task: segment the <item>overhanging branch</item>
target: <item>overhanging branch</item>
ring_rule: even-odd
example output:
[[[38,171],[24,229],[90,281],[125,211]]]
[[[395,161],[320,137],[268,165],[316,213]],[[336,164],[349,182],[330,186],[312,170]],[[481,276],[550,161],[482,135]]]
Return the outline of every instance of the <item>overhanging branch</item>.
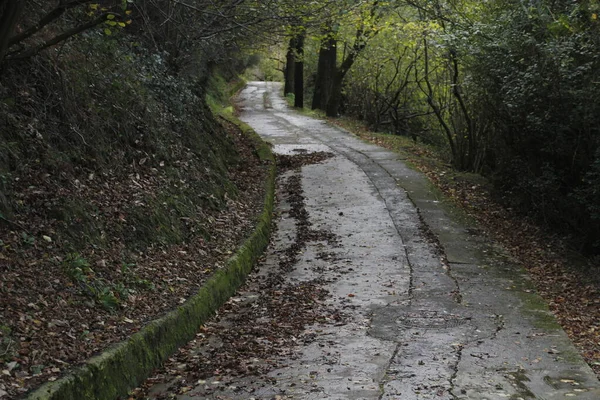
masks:
[[[50,39],[39,45],[20,52],[11,54],[5,58],[8,60],[15,60],[27,58],[35,55],[46,48],[50,47],[70,38],[71,37],[96,26],[107,20],[108,15],[114,15],[119,18],[121,15],[110,12],[101,15],[89,22],[76,27],[62,33]]]

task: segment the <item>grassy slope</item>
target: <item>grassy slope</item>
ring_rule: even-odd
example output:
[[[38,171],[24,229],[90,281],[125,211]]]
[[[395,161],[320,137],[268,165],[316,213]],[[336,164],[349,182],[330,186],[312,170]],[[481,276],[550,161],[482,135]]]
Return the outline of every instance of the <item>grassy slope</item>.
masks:
[[[10,373],[0,376],[0,390],[13,395],[61,374],[64,370],[102,349],[107,343],[122,340],[138,330],[145,321],[178,304],[196,290],[213,272],[221,267],[252,226],[264,200],[262,184],[265,171],[249,139],[219,123],[204,100],[206,79],[178,79],[168,74],[163,60],[124,39],[112,39],[91,33],[62,47],[60,56],[52,54],[9,66],[0,80],[0,332],[0,364]],[[218,80],[212,91],[228,90]]]

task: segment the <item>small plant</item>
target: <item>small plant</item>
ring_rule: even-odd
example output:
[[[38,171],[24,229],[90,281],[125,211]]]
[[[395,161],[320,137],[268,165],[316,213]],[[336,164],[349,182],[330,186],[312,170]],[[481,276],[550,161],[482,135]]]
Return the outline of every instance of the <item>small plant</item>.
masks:
[[[109,282],[102,278],[95,275],[88,261],[78,253],[72,253],[64,261],[64,269],[68,277],[75,283],[79,285],[83,294],[92,299],[103,308],[109,311],[115,310],[135,292],[130,286],[135,286],[147,289],[154,289],[154,284],[147,280],[139,278],[132,270],[135,264],[123,262],[121,266],[122,281],[115,283]]]
[[[82,283],[87,282],[89,276],[93,275],[94,271],[92,270],[88,261],[79,254],[74,253],[68,255],[64,263],[64,269],[67,275],[72,281]]]
[[[136,264],[123,262],[121,266],[121,273],[126,284],[132,285],[139,288],[153,290],[155,289],[155,285],[150,281],[146,279],[140,278],[131,268],[136,266]]]
[[[285,98],[288,104],[288,106],[293,107],[295,103],[295,97],[294,93],[289,93],[287,94],[286,94]]]
[[[155,288],[155,284],[152,282],[146,279],[144,279],[138,278],[137,282],[136,283],[137,286],[148,290],[154,290]]]
[[[121,303],[109,286],[102,286],[96,293],[96,301],[105,309],[111,311],[117,308]]]
[[[108,311],[112,311],[119,307],[124,300],[128,297],[131,291],[121,283],[114,285],[101,278],[97,278],[90,282],[84,283],[85,289],[85,293],[104,309]]]
[[[64,260],[64,269],[68,277],[75,283],[79,284],[83,293],[94,300],[105,309],[111,311],[118,307],[121,302],[120,298],[125,298],[128,294],[127,289],[121,284],[114,286],[107,282],[101,278],[96,278],[92,269],[88,261],[78,253],[72,253]],[[120,296],[115,295],[115,290]]]
[[[125,277],[133,273],[131,270],[132,267],[136,267],[134,266],[137,264],[133,263],[122,262],[121,267],[121,274]]]
[[[25,232],[22,232],[21,237],[23,244],[29,246],[33,246],[35,243],[35,237],[32,236]]]
[[[128,297],[132,292],[132,290],[128,288],[121,282],[120,282],[115,285],[112,287],[114,294],[115,292],[120,303],[123,300],[128,298]]]
[[[13,339],[12,335],[12,329],[7,325],[0,324],[0,361],[7,361],[12,360],[13,355],[18,351],[17,342]]]

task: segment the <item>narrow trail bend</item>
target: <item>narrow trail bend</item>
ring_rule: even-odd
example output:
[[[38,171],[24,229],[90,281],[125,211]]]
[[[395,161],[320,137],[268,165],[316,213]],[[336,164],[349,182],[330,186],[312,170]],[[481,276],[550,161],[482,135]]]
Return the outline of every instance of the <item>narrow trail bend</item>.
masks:
[[[204,399],[489,399],[600,399],[600,384],[533,289],[525,273],[482,238],[472,233],[432,191],[424,177],[406,166],[397,154],[364,142],[327,123],[298,114],[286,106],[277,83],[251,82],[240,94],[241,118],[273,145],[276,153],[286,155],[332,154],[282,172],[279,181],[279,214],[277,230],[265,260],[251,276],[247,285],[208,328],[161,375],[160,384],[150,385],[147,393],[152,398]],[[206,368],[214,358],[231,350],[241,358],[230,362],[230,367]],[[239,329],[239,349],[219,335]],[[293,323],[294,318],[302,320],[300,326]],[[263,351],[248,351],[253,346]],[[243,327],[244,315],[249,326]]]

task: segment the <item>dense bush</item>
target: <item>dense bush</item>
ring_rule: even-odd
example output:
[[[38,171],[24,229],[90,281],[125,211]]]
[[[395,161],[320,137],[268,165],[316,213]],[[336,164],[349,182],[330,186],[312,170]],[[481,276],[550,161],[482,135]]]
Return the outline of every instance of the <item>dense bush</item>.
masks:
[[[369,21],[375,34],[362,39],[363,48],[344,82],[342,112],[365,121],[373,129],[412,137],[438,146],[455,168],[484,174],[490,177],[507,205],[554,228],[564,236],[572,236],[585,251],[600,252],[600,175],[598,171],[600,139],[600,86],[597,76],[600,66],[600,3],[596,1],[575,2],[542,0],[523,2],[496,0],[487,2],[410,0],[398,3],[383,15]],[[352,50],[356,37],[355,24],[341,25],[335,35],[339,61]],[[316,56],[322,54],[322,34],[315,32],[320,41],[310,40],[305,62],[310,76],[318,75]]]
[[[487,40],[482,41],[468,68],[477,88],[477,100],[496,112],[485,116],[490,128],[488,140],[490,144],[492,175],[508,202],[522,211],[535,215],[552,225],[583,237],[582,246],[589,250],[598,245],[600,219],[598,215],[600,179],[597,171],[600,140],[600,88],[597,81],[597,72],[600,68],[598,29],[593,10],[577,4],[548,3],[545,7],[525,9],[521,7],[505,7],[493,16],[495,22],[487,25]]]

